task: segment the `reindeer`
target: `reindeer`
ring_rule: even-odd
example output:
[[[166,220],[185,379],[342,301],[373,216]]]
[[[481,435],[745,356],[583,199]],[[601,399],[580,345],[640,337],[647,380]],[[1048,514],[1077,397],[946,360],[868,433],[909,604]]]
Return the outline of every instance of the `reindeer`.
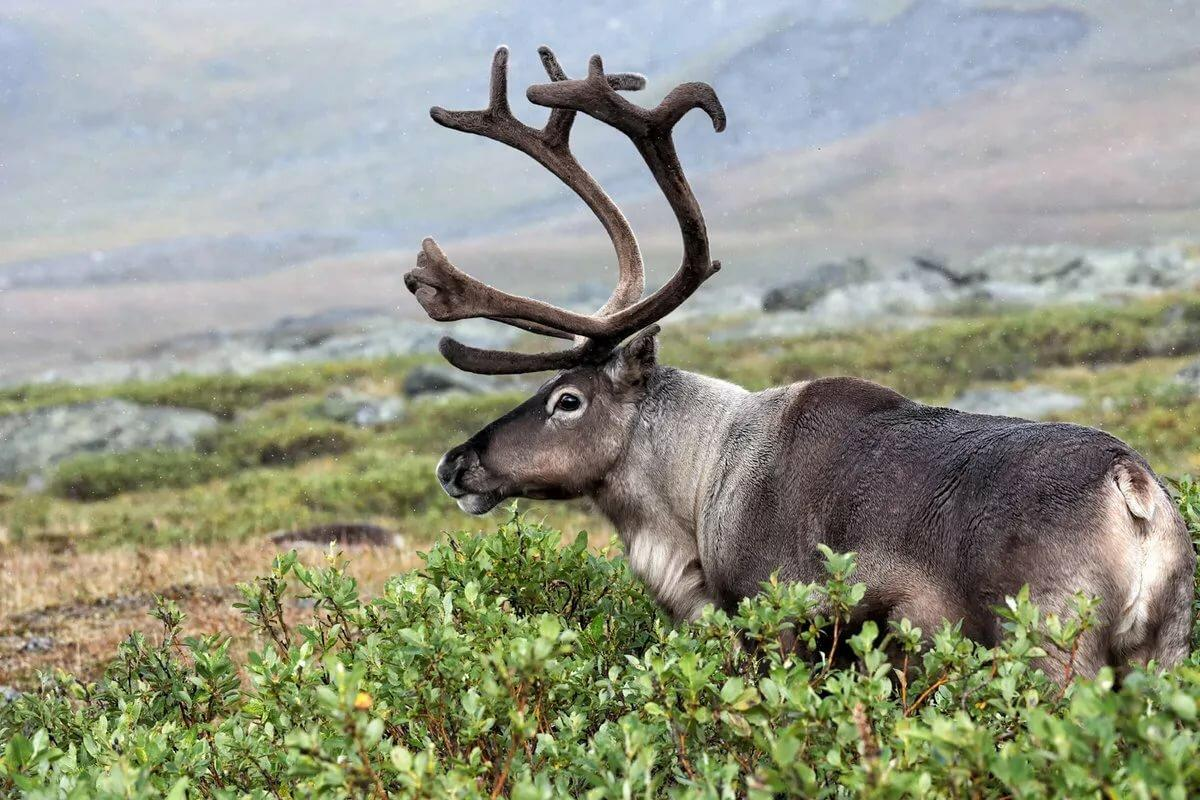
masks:
[[[405,284],[433,320],[487,318],[573,343],[569,348],[533,354],[480,350],[446,337],[439,350],[457,368],[482,375],[556,371],[533,396],[443,456],[436,477],[465,513],[484,514],[506,498],[590,498],[619,532],[631,567],[674,618],[692,621],[707,604],[729,610],[773,575],[798,583],[819,580],[824,572],[817,545],[858,553],[856,577],[868,587],[858,611],[862,619],[908,619],[928,633],[950,620],[982,644],[993,645],[1002,634],[995,608],[1027,583],[1041,609],[1069,615],[1078,590],[1100,598],[1098,623],[1080,642],[1072,667],[1083,675],[1134,661],[1173,665],[1188,654],[1195,555],[1185,524],[1158,478],[1139,454],[1113,436],[1091,428],[966,413],[923,405],[875,383],[849,377],[825,378],[757,392],[658,363],[657,324],[721,268],[710,256],[705,220],[676,155],[671,130],[689,110],[700,108],[721,132],[726,116],[713,88],[703,83],[683,83],[650,110],[631,103],[618,93],[645,86],[639,74],[607,74],[598,55],[591,58],[586,78],[569,80],[549,49],[539,51],[550,82],[529,87],[528,100],[551,109],[546,125],[538,130],[515,119],[507,102],[507,49],[499,48],[492,63],[489,105],[477,111],[430,110],[434,120],[445,127],[494,139],[529,155],[573,189],[600,220],[615,249],[620,276],[609,300],[593,315],[498,291],[455,268],[432,239],[426,239]],[[632,141],[670,204],[683,236],[683,260],[674,276],[646,298],[640,249],[626,218],[570,151],[569,134],[578,111],[616,129]]]

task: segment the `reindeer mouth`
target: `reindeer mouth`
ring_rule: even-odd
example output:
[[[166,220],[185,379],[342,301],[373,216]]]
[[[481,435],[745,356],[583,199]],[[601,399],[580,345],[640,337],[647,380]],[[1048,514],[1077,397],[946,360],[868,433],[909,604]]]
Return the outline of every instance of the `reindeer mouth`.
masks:
[[[472,493],[467,493],[454,498],[461,511],[474,516],[480,516],[489,512],[503,500],[503,496],[497,493],[476,494]]]
[[[474,492],[455,483],[443,483],[443,489],[456,503],[463,512],[476,516],[484,515],[491,510],[504,499],[504,495],[496,491]]]

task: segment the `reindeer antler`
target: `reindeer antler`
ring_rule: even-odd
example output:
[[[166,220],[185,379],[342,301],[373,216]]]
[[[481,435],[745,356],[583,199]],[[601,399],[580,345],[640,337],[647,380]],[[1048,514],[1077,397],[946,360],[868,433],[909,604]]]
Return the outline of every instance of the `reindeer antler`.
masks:
[[[676,155],[671,134],[674,126],[691,108],[703,108],[710,116],[717,131],[724,130],[725,114],[711,86],[699,82],[679,85],[654,109],[643,108],[624,100],[617,91],[643,89],[644,77],[632,73],[605,74],[600,56],[592,56],[586,79],[569,80],[548,47],[538,49],[551,83],[530,86],[526,95],[531,102],[552,108],[548,123],[540,130],[523,124],[512,115],[507,98],[507,48],[500,47],[493,58],[489,104],[484,110],[452,112],[436,107],[430,110],[434,120],[447,127],[488,137],[527,153],[572,188],[598,217],[611,238],[618,258],[618,283],[608,301],[594,315],[580,314],[541,301],[509,294],[482,283],[453,266],[433,239],[425,238],[416,268],[405,275],[405,282],[432,319],[441,321],[485,317],[549,336],[578,339],[571,349],[534,354],[481,350],[445,337],[439,346],[444,357],[461,370],[487,374],[507,374],[566,368],[601,357],[626,337],[658,321],[682,304],[721,264],[710,260],[704,218]],[[621,211],[570,152],[568,135],[578,110],[625,133],[638,149],[674,211],[683,235],[684,257],[676,274],[654,294],[639,301],[644,288],[644,267],[635,236]]]

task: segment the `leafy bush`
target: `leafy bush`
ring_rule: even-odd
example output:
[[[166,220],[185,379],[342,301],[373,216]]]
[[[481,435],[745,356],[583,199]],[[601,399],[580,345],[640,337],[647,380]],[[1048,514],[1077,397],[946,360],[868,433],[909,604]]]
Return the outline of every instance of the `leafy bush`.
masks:
[[[332,422],[302,418],[288,418],[281,420],[250,421],[235,427],[225,427],[201,437],[197,445],[199,451],[226,459],[240,467],[269,466],[290,466],[316,457],[348,453],[357,443],[355,432],[346,426]]]
[[[180,639],[180,612],[164,601],[154,611],[164,630],[160,641],[130,636],[100,683],[85,685],[64,674],[44,677],[42,690],[0,708],[0,791],[36,796],[393,796],[465,797],[846,796],[900,797],[1187,796],[1200,790],[1199,733],[1200,656],[1165,675],[1136,669],[1117,686],[1111,672],[1061,688],[1029,664],[1049,645],[1067,648],[1093,613],[1084,599],[1079,619],[1042,616],[1024,594],[1007,601],[1002,645],[981,648],[947,625],[921,650],[919,632],[904,621],[881,631],[873,622],[849,631],[845,622],[864,589],[853,581],[854,557],[826,552],[829,579],[824,585],[767,584],[759,597],[682,627],[664,619],[622,562],[589,552],[583,535],[563,548],[556,533],[514,519],[493,535],[449,537],[432,548],[421,571],[393,578],[380,598],[365,601],[334,555],[326,569],[307,569],[291,554],[277,558],[270,575],[242,588],[240,608],[265,645],[239,666],[229,656],[229,642],[213,637]],[[1180,504],[1195,526],[1200,492],[1184,481]],[[803,658],[780,645],[795,640]],[[298,601],[307,618],[296,623]]]
[[[185,450],[141,450],[118,454],[99,454],[79,456],[64,462],[57,467],[49,486],[50,491],[57,496],[78,501],[92,501],[110,498],[127,491],[155,488],[181,488],[198,484],[230,474],[237,468],[232,460],[214,455]]]
[[[195,450],[140,450],[116,454],[88,454],[65,461],[56,468],[48,489],[56,496],[76,501],[93,501],[107,499],[129,491],[165,488],[186,488],[250,468],[292,466],[317,457],[346,454],[356,446],[358,439],[352,430],[336,423],[299,418],[251,420],[238,426],[227,426],[201,437]]]
[[[346,514],[370,514],[392,516],[404,516],[416,513],[443,499],[444,494],[435,477],[436,458],[415,456],[401,459],[356,459],[350,470],[298,476],[293,483],[298,502],[311,509]]]

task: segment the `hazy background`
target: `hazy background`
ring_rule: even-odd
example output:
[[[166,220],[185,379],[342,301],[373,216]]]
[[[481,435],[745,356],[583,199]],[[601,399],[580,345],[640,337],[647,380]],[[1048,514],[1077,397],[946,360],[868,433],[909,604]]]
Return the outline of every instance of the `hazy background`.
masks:
[[[638,102],[652,103],[681,80],[712,82],[729,112],[728,131],[716,136],[702,114],[691,115],[678,129],[679,149],[709,219],[714,251],[729,283],[770,284],[824,259],[860,255],[889,260],[932,249],[955,260],[1007,243],[1141,244],[1200,229],[1200,4],[1188,2],[839,2],[515,3],[498,12],[493,3],[256,1],[252,3],[2,0],[0,4],[0,373],[77,362],[196,330],[258,328],[282,316],[364,306],[419,316],[400,280],[423,235],[435,234],[462,268],[516,290],[564,293],[577,280],[611,279],[613,257],[601,230],[571,194],[530,160],[496,143],[444,130],[428,120],[429,105],[475,108],[484,103],[490,54],[499,42],[512,47],[511,93],[518,115],[538,125],[546,113],[524,102],[523,86],[543,79],[534,48],[549,43],[572,75],[583,72],[588,54],[601,52],[610,71],[643,71],[650,81]],[[627,141],[587,119],[576,125],[577,153],[625,208],[644,243],[653,280],[677,265],[678,231]]]

